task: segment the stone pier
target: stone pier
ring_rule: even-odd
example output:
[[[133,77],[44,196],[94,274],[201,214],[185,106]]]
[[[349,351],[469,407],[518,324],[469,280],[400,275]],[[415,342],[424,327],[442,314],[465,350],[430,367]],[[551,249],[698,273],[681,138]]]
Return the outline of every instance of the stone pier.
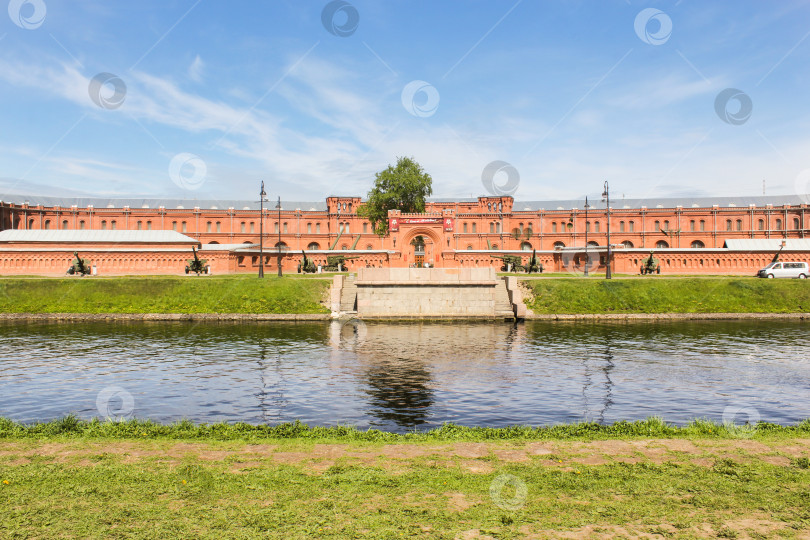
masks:
[[[362,318],[491,318],[514,319],[515,313],[504,279],[499,279],[493,268],[469,268],[447,269],[423,268],[360,268],[354,281],[356,288],[356,315]]]

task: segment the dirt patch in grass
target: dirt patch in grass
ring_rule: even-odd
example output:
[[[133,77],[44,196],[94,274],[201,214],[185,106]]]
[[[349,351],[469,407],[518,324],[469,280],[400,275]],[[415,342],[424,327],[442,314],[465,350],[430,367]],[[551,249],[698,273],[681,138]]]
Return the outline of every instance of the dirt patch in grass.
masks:
[[[477,504],[481,504],[481,500],[471,500],[469,496],[463,493],[454,492],[447,492],[442,494],[448,498],[447,509],[451,512],[463,512],[476,505]]]
[[[772,465],[789,466],[792,458],[810,457],[810,439],[795,439],[769,443],[760,441],[731,439],[725,440],[648,439],[624,441],[615,440],[584,442],[569,441],[513,443],[507,444],[495,442],[433,444],[384,444],[380,445],[344,444],[287,445],[230,443],[227,447],[199,442],[168,443],[158,441],[62,442],[48,442],[4,443],[0,448],[0,462],[7,466],[21,466],[36,460],[44,460],[76,466],[90,466],[102,460],[113,460],[128,464],[150,460],[162,463],[175,463],[186,460],[198,460],[206,462],[230,462],[233,470],[278,465],[295,465],[319,474],[337,464],[375,466],[402,472],[421,467],[457,467],[476,474],[488,474],[498,464],[524,464],[529,462],[548,467],[569,467],[573,464],[596,466],[619,462],[631,464],[646,462],[654,464],[679,463],[712,467],[720,458],[741,464],[758,460]]]

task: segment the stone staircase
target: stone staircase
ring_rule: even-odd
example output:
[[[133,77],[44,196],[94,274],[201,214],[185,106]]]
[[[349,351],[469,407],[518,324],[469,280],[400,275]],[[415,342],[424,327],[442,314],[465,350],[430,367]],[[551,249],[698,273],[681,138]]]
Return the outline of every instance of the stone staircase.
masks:
[[[343,286],[341,290],[340,307],[340,311],[344,313],[357,313],[357,287],[355,282],[356,276],[355,274],[348,274],[343,282]]]
[[[497,317],[512,318],[514,317],[514,311],[507,289],[505,280],[499,279],[495,289],[495,314]]]

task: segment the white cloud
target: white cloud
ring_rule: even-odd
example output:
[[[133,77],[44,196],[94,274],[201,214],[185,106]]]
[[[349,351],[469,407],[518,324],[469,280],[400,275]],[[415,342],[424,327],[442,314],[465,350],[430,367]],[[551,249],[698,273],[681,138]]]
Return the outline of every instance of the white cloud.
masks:
[[[203,72],[205,67],[204,63],[199,55],[197,55],[194,60],[191,64],[188,69],[188,74],[191,79],[196,82],[202,82],[203,76]]]
[[[250,198],[256,178],[268,179],[287,199],[318,198],[329,193],[366,194],[376,173],[401,156],[414,156],[434,178],[434,197],[461,197],[482,195],[481,170],[496,158],[512,163],[521,173],[521,185],[515,197],[522,200],[568,198],[598,189],[606,178],[628,197],[705,190],[726,194],[768,178],[769,185],[790,188],[809,147],[805,140],[780,150],[798,165],[783,162],[751,129],[751,150],[734,148],[722,140],[708,139],[682,160],[706,131],[665,129],[636,131],[610,125],[628,109],[648,108],[654,110],[701,95],[710,105],[717,88],[702,80],[673,74],[639,84],[613,86],[605,98],[595,95],[569,116],[537,150],[524,158],[524,153],[560,118],[492,117],[479,110],[473,119],[443,120],[442,111],[427,120],[410,116],[400,105],[402,81],[389,78],[370,83],[355,71],[311,56],[294,67],[272,96],[257,104],[239,89],[226,89],[224,101],[185,91],[177,81],[143,72],[121,74],[129,89],[123,106],[113,114],[98,108],[88,97],[88,77],[71,64],[33,65],[0,59],[0,81],[52,94],[75,104],[104,122],[128,123],[134,117],[168,146],[156,154],[166,165],[138,168],[115,164],[133,162],[132,156],[63,157],[56,152],[46,164],[54,183],[69,177],[77,188],[85,180],[118,192],[129,188],[141,193],[163,193],[167,188],[166,167],[174,153],[189,151],[202,155],[210,168],[206,188],[237,198]],[[207,148],[174,148],[175,130],[194,135],[196,144],[207,140]],[[204,64],[198,55],[189,68],[189,77],[202,76]],[[725,128],[717,119],[717,130]]]

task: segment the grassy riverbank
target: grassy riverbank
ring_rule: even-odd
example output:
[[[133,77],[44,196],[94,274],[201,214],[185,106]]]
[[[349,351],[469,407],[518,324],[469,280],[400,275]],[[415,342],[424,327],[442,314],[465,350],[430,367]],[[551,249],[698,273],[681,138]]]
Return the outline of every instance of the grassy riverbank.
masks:
[[[538,314],[666,313],[810,313],[810,283],[806,280],[773,280],[732,277],[664,278],[656,276],[645,279],[616,279],[612,280],[580,279],[541,279],[524,281],[534,297],[527,300],[527,307]]]
[[[328,313],[328,309],[321,304],[329,288],[329,280],[268,276],[261,280],[254,276],[157,276],[151,277],[75,278],[0,278],[0,313],[260,313],[293,314]]]
[[[542,429],[519,428],[487,430],[449,426],[426,433],[397,435],[340,428],[310,429],[299,424],[270,427],[239,425],[196,426],[187,422],[170,426],[139,422],[112,423],[82,422],[69,418],[30,428],[0,419],[0,537],[9,538],[39,537],[126,538],[492,538],[600,537],[654,535],[675,538],[714,537],[739,538],[797,537],[810,526],[810,437],[810,422],[788,427],[759,424],[756,429],[728,428],[703,421],[679,429],[656,420],[603,426],[583,424]]]

